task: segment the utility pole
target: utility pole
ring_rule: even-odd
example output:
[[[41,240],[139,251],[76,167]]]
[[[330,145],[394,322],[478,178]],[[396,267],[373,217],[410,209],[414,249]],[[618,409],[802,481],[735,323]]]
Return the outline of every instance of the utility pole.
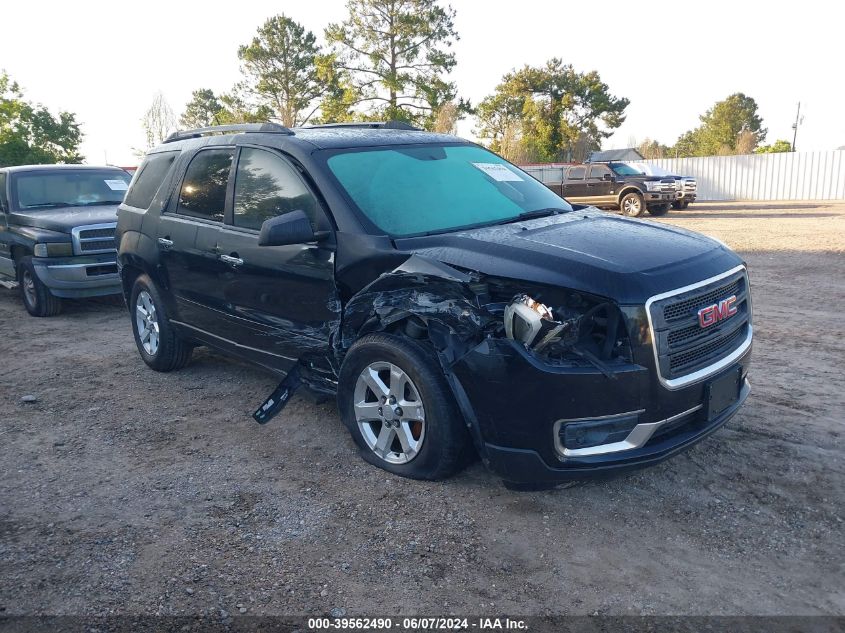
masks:
[[[799,121],[800,113],[800,102],[798,102],[798,105],[795,122],[792,127],[794,132],[793,137],[792,152],[796,152],[796,147],[797,131],[800,120]]]

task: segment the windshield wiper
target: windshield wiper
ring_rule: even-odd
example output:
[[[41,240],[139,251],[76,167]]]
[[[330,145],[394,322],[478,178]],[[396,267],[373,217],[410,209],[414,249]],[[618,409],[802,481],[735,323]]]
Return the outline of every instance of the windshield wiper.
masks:
[[[498,224],[503,224],[520,221],[546,217],[567,212],[567,210],[558,208],[543,208],[545,209],[540,209],[522,212],[517,216],[512,218],[508,218],[496,223]]]
[[[122,201],[104,200],[100,200],[102,201],[98,201],[87,203],[83,203],[77,206],[85,206],[85,207],[89,206],[112,205],[119,205]]]
[[[83,206],[77,203],[63,202],[49,202],[47,203],[42,203],[30,205],[27,205],[23,208],[27,209],[44,208],[74,207]]]

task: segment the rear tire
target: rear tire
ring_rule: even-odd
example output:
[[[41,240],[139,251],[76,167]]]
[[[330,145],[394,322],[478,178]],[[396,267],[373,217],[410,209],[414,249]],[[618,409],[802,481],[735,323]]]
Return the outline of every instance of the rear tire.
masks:
[[[36,273],[30,256],[21,258],[17,268],[18,281],[20,285],[22,299],[25,307],[30,315],[38,317],[49,317],[58,315],[62,309],[62,302],[60,298],[54,296],[38,277]]]
[[[620,199],[619,206],[623,215],[630,217],[638,217],[642,216],[646,209],[646,207],[642,195],[636,192],[631,192],[626,194]]]
[[[142,359],[152,369],[162,372],[168,372],[180,369],[186,365],[190,359],[193,350],[192,346],[179,337],[170,322],[165,302],[154,283],[146,274],[142,274],[134,281],[129,308],[135,342]]]
[[[670,203],[664,203],[666,204],[655,205],[648,208],[649,214],[653,216],[662,216],[669,212],[670,207]]]
[[[344,360],[339,376],[338,403],[341,417],[367,462],[394,474],[414,479],[437,480],[449,477],[466,465],[472,453],[470,436],[435,354],[423,345],[401,336],[378,333],[365,336],[351,346]]]

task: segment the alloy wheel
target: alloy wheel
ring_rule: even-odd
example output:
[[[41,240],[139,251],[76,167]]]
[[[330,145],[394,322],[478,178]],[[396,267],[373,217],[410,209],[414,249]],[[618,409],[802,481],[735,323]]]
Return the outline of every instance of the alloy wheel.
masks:
[[[159,345],[159,325],[157,317],[157,312],[151,296],[146,290],[142,290],[137,297],[135,306],[137,331],[139,340],[146,353],[153,357],[156,353]]]
[[[634,197],[632,197],[625,200],[623,204],[624,211],[628,214],[637,214],[640,210],[640,203],[638,199]]]
[[[425,437],[425,414],[422,400],[415,384],[401,368],[389,362],[374,362],[364,368],[357,379],[354,394],[354,412],[359,429],[367,445],[378,457],[391,464],[404,464],[414,459],[422,448]]]
[[[34,308],[37,304],[37,296],[34,278],[29,270],[24,270],[22,276],[22,287],[24,295],[28,305]]]

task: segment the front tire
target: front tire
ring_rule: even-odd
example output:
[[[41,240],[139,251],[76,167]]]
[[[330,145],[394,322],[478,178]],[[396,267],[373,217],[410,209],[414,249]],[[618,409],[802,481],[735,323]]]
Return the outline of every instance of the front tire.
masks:
[[[436,480],[450,477],[466,464],[471,453],[470,437],[439,363],[431,350],[416,342],[400,336],[378,333],[364,336],[351,347],[344,360],[339,376],[338,403],[342,419],[358,445],[365,460],[391,473],[414,479]]]
[[[186,365],[191,357],[192,347],[178,336],[170,322],[164,300],[154,283],[146,274],[142,274],[136,280],[133,286],[129,308],[135,342],[141,357],[148,366],[157,371],[168,372],[180,369]]]
[[[645,203],[641,194],[634,192],[626,193],[620,200],[619,205],[623,215],[630,217],[638,217],[642,216],[646,209]]]
[[[19,262],[17,271],[23,303],[30,315],[38,317],[50,317],[60,314],[62,307],[62,302],[60,298],[54,296],[38,277],[36,273],[30,256],[25,256]]]
[[[653,216],[662,216],[666,214],[669,210],[671,205],[668,203],[663,203],[665,204],[656,205],[649,207],[648,210],[649,214]]]

